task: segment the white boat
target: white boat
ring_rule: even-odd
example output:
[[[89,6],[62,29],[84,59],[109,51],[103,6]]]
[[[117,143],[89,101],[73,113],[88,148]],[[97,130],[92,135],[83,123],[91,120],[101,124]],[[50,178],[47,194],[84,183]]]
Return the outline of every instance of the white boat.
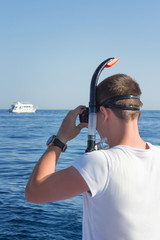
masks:
[[[16,113],[33,113],[38,109],[32,105],[34,104],[26,103],[16,102],[18,103],[14,103],[10,106],[12,107],[7,111],[11,112]]]

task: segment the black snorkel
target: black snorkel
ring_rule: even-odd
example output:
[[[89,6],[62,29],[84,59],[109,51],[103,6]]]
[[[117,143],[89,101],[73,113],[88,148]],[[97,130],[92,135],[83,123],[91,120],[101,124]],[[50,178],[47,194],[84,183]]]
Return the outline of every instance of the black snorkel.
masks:
[[[88,130],[88,139],[86,152],[90,152],[96,150],[95,146],[96,146],[96,109],[96,89],[99,77],[103,69],[106,68],[110,67],[116,63],[119,59],[112,58],[108,58],[99,65],[95,71],[91,80],[90,89],[90,94],[89,109],[89,113]]]
[[[87,122],[88,124],[88,134],[87,147],[86,152],[90,152],[104,148],[103,144],[106,143],[107,138],[101,139],[100,143],[96,143],[96,112],[98,112],[101,106],[105,107],[106,108],[123,110],[134,111],[140,111],[141,102],[138,103],[140,104],[135,104],[131,102],[129,105],[124,103],[117,103],[117,101],[129,99],[135,99],[140,101],[140,96],[131,94],[127,95],[116,95],[109,98],[98,104],[96,100],[96,92],[98,80],[101,73],[104,68],[108,68],[114,65],[119,59],[120,58],[114,59],[116,58],[108,58],[99,65],[95,71],[92,77],[90,87],[90,95],[89,108],[85,108],[83,112],[79,115],[80,121],[81,122]]]

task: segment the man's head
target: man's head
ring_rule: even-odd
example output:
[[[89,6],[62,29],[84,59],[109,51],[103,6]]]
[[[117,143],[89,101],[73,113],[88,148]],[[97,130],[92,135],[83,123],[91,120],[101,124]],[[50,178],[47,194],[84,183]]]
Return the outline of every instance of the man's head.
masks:
[[[141,91],[139,86],[137,82],[136,82],[130,77],[124,74],[117,74],[104,79],[97,87],[97,94],[96,98],[97,102],[97,106],[101,106],[105,101],[114,97],[121,96],[139,96],[141,95]],[[137,98],[130,98],[132,99],[114,100],[114,101],[109,108],[113,109],[112,110],[118,118],[125,120],[131,120],[136,118],[139,117],[139,110],[135,110],[137,108],[135,107],[140,107],[142,106],[142,102]],[[132,109],[130,110],[123,109],[128,107],[130,108]],[[118,109],[116,106],[113,105],[118,105],[119,107]],[[134,110],[132,110],[133,107]]]

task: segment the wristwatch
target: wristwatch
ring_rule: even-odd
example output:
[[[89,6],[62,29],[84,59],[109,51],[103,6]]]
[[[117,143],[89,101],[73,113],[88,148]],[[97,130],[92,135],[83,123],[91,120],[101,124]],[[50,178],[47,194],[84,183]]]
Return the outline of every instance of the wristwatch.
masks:
[[[67,150],[67,145],[62,142],[58,139],[56,135],[53,135],[50,137],[49,138],[47,141],[46,145],[51,146],[56,146],[60,148],[62,152],[65,152],[66,148]]]

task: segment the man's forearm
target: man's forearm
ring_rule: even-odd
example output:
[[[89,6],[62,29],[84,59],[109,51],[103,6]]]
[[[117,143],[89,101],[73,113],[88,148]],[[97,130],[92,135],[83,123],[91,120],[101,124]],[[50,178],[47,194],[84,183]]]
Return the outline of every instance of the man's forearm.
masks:
[[[55,172],[56,165],[61,152],[61,149],[58,147],[54,146],[50,146],[45,152],[39,160],[35,166],[29,179],[25,190],[25,196],[28,201],[32,200],[30,199],[31,197],[33,202],[34,201],[33,198],[38,196],[41,194],[43,194],[43,188],[41,188],[46,186],[41,184],[47,177],[48,177]]]

